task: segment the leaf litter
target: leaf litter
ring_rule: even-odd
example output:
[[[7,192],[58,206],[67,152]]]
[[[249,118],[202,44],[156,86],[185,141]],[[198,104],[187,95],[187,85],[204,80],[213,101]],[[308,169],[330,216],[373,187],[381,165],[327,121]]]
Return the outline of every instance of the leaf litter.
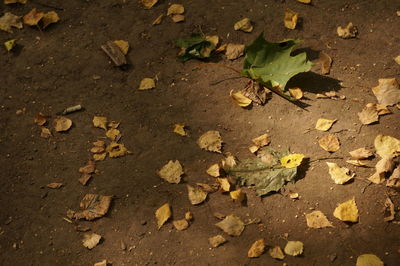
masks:
[[[315,127],[317,130],[324,131],[328,131],[337,120],[336,119],[332,120],[329,119],[319,118],[316,123]]]
[[[13,27],[20,29],[24,28],[23,27],[23,25],[21,21],[21,17],[13,14],[9,12],[7,12],[1,17],[0,18],[0,29],[9,33],[13,33],[12,28]]]
[[[278,260],[282,260],[286,257],[285,256],[282,250],[279,246],[274,246],[269,249],[269,255],[273,258]]]
[[[162,167],[158,172],[158,175],[163,179],[170,183],[174,183],[176,184],[180,183],[181,179],[181,177],[184,173],[183,168],[179,161],[177,160],[174,161],[170,160],[167,164]]]
[[[222,144],[222,140],[219,132],[217,131],[207,131],[207,132],[200,136],[197,142],[200,148],[209,151],[219,153],[221,153]]]
[[[384,263],[380,258],[373,254],[363,254],[357,257],[356,266],[384,266]]]
[[[298,13],[297,13],[290,9],[286,9],[285,11],[284,18],[284,26],[289,29],[295,29],[297,24],[298,18]]]
[[[96,219],[96,218],[100,218],[107,214],[109,208],[112,200],[112,196],[106,196],[95,194],[86,194],[80,203],[80,205],[81,211],[76,212],[73,217],[78,220],[81,219],[85,219],[90,221]]]
[[[328,167],[329,169],[329,173],[332,179],[335,183],[336,184],[342,184],[346,183],[354,178],[354,174],[349,175],[350,170],[344,167],[341,167],[339,166],[335,163],[327,162]]]
[[[215,225],[229,235],[234,236],[240,236],[245,228],[245,225],[241,219],[236,216],[232,215],[228,215],[223,220],[216,224]]]
[[[322,148],[326,151],[331,152],[335,152],[339,150],[340,148],[340,144],[339,140],[336,136],[332,134],[328,134],[321,138],[318,141],[321,148]]]
[[[374,95],[375,95],[377,99],[379,104],[386,106],[392,106],[396,104],[400,103],[400,86],[396,79],[394,78],[391,78],[387,79],[379,79],[378,82],[379,83],[377,86],[372,88],[372,91]]]
[[[248,18],[244,18],[238,21],[234,24],[234,30],[238,31],[239,30],[249,33],[253,31],[253,26],[250,19]]]
[[[56,118],[53,121],[53,125],[54,129],[58,132],[63,132],[67,131],[71,128],[72,124],[72,120],[66,117],[61,116]]]

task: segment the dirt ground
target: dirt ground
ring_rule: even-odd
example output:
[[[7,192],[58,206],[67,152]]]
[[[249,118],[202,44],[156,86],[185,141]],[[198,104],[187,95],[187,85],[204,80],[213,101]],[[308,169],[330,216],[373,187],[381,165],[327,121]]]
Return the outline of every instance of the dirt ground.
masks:
[[[375,158],[368,163],[373,168],[362,168],[346,164],[350,151],[362,147],[374,150],[374,140],[378,133],[400,138],[400,110],[391,107],[392,114],[380,117],[379,123],[361,127],[357,114],[368,102],[377,102],[370,88],[377,86],[379,78],[399,77],[400,66],[392,59],[400,54],[400,18],[395,14],[400,8],[399,0],[328,1],[314,0],[312,5],[305,5],[293,0],[235,1],[184,1],[186,21],[174,24],[167,16],[158,26],[151,26],[151,22],[172,4],[161,0],[152,9],[146,9],[137,1],[124,0],[49,1],[30,1],[25,5],[0,5],[1,11],[23,16],[35,7],[42,11],[56,10],[62,20],[42,31],[27,26],[12,33],[0,32],[0,43],[16,38],[18,46],[11,54],[0,48],[0,141],[1,147],[0,210],[0,265],[91,265],[105,259],[113,265],[301,265],[354,265],[358,256],[365,253],[377,254],[387,265],[397,265],[400,260],[400,224],[384,222],[384,202],[389,195],[399,212],[400,197],[397,191],[383,185],[369,185],[365,179],[374,173]],[[286,87],[299,87],[305,91],[305,108],[301,108],[274,94],[266,105],[244,109],[236,105],[229,96],[230,91],[243,89],[247,79],[228,79],[238,76],[227,69],[213,66],[196,68],[201,62],[194,60],[182,63],[177,60],[174,40],[200,31],[209,35],[219,35],[224,43],[250,43],[263,31],[267,40],[274,42],[289,38],[303,39],[299,48],[307,53],[310,60],[316,60],[321,50],[332,56],[333,63],[330,75],[321,75],[317,70],[294,77]],[[271,134],[271,148],[305,154],[310,159],[302,166],[296,183],[285,185],[281,192],[258,198],[253,188],[244,188],[248,198],[247,207],[232,201],[228,195],[218,192],[210,194],[206,202],[198,206],[192,206],[187,197],[186,184],[216,182],[204,172],[212,164],[220,162],[224,155],[201,150],[196,143],[198,137],[209,130],[219,130],[224,141],[223,153],[229,152],[241,159],[253,156],[248,149],[253,138],[265,133]],[[92,142],[104,137],[104,131],[93,127],[92,120],[97,115],[121,122],[122,141],[132,154],[116,159],[109,158],[95,164],[99,171],[86,186],[80,185],[78,169],[89,161]],[[83,232],[77,232],[74,225],[63,219],[68,209],[78,210],[81,199],[87,192],[113,196],[113,202],[106,216],[96,220],[76,222],[103,236],[101,243],[90,251],[82,245]],[[67,115],[74,123],[69,132],[57,133],[50,127],[54,136],[47,139],[40,137],[40,128],[32,120],[40,112],[56,117],[56,112],[80,103],[85,110]],[[255,259],[247,258],[247,252],[253,242],[264,237],[267,245],[284,247],[288,239],[304,242],[304,254],[298,257],[286,256],[282,262],[271,258],[268,252]],[[233,214],[244,220],[259,218],[261,223],[248,225],[240,237],[230,237],[215,226],[214,212]],[[130,66],[125,69],[116,68],[100,47],[107,40],[127,40],[132,47],[127,56]],[[177,231],[170,220],[158,231],[154,211],[166,202],[171,205],[174,219],[181,219],[189,209],[195,218],[187,230]],[[341,149],[331,154],[319,147],[317,140],[328,133],[314,130],[315,121],[321,117],[338,120],[330,131],[340,139]],[[335,218],[332,213],[336,205],[353,197],[356,201],[360,215],[359,223],[347,224]],[[168,184],[155,173],[170,160],[179,160],[186,171],[181,184]],[[335,185],[328,174],[327,160],[349,168],[359,177],[347,185]],[[333,224],[332,228],[316,229],[308,228],[304,214],[314,210],[321,210]],[[300,13],[301,21],[295,31],[283,27],[283,14],[286,7]],[[351,22],[360,30],[357,38],[344,40],[337,36],[336,28]],[[254,31],[250,33],[235,31],[232,24],[247,16],[254,22]],[[137,91],[141,79],[158,76],[155,90]],[[345,100],[317,99],[315,94],[334,90],[346,96]],[[207,238],[222,233],[228,242],[217,248],[210,248]],[[189,137],[182,137],[171,132],[174,123],[183,123],[189,127]],[[222,56],[217,62],[240,70],[244,57],[231,62]],[[46,184],[60,181],[65,185],[59,189],[49,189]],[[299,193],[300,197],[297,201],[286,196],[289,190]],[[25,108],[25,114],[15,114]],[[121,240],[126,246],[125,251],[121,247]]]

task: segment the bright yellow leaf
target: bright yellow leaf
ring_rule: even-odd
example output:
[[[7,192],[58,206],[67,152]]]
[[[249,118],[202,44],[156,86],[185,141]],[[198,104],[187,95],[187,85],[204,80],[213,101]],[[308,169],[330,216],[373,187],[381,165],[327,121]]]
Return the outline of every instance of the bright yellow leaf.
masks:
[[[116,40],[112,42],[117,45],[120,49],[121,51],[125,56],[128,52],[129,50],[129,46],[130,47],[128,42],[123,40]]]
[[[295,29],[297,23],[298,17],[298,13],[295,12],[289,9],[286,9],[284,19],[284,24],[286,28],[291,29]]]
[[[15,47],[16,43],[16,39],[11,39],[13,40],[9,40],[4,43],[4,45],[6,49],[8,52],[12,50]]]
[[[155,88],[155,83],[154,79],[150,78],[144,78],[141,82],[139,87],[138,90],[147,90]]]
[[[326,131],[330,129],[332,126],[337,120],[332,120],[321,118],[320,117],[317,121],[315,128],[318,130],[322,131]]]
[[[252,102],[252,100],[243,95],[241,92],[237,92],[235,93],[231,93],[231,95],[230,95],[237,104],[242,107],[246,107],[250,105]]]
[[[173,132],[177,134],[182,136],[186,136],[188,135],[185,129],[185,125],[183,124],[176,124],[175,123]]]
[[[359,217],[358,213],[358,209],[354,198],[350,200],[349,200],[338,205],[338,206],[334,211],[333,215],[337,218],[342,221],[349,222],[357,222]]]
[[[281,158],[280,159],[281,165],[287,168],[294,168],[300,165],[305,155],[303,154],[290,154]]]

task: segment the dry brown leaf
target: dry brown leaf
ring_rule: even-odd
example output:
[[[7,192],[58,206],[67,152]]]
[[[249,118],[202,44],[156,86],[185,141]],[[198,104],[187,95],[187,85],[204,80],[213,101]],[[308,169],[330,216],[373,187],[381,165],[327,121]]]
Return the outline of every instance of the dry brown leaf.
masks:
[[[368,180],[376,184],[380,184],[380,183],[384,182],[386,174],[392,172],[395,166],[393,159],[393,157],[385,157],[378,161],[378,162],[375,167],[377,169],[376,170],[375,174],[368,178]]]
[[[379,104],[386,106],[392,106],[396,104],[400,103],[400,86],[396,79],[394,78],[390,78],[388,79],[379,79],[378,82],[378,86],[372,88],[372,90],[377,99]]]
[[[58,117],[53,120],[53,125],[54,129],[58,132],[63,132],[67,131],[71,128],[72,124],[72,120],[71,120],[68,118],[61,116],[62,117]]]
[[[5,32],[13,33],[12,28],[13,27],[20,29],[24,26],[20,20],[22,18],[19,16],[17,16],[9,12],[7,12],[1,17],[0,18],[0,30],[7,31]]]
[[[159,230],[163,225],[171,216],[171,209],[169,204],[167,203],[166,203],[156,210],[155,215],[157,222],[157,229]]]
[[[170,183],[174,183],[176,184],[180,183],[181,179],[181,177],[184,173],[182,166],[178,160],[172,161],[171,159],[167,164],[162,167],[158,172],[158,175],[163,179]]]
[[[376,107],[372,106],[372,107],[365,106],[362,111],[358,113],[359,120],[360,120],[362,124],[367,125],[379,121],[378,111],[377,111]]]
[[[110,122],[109,122],[107,126],[109,127],[107,128],[112,128],[117,129],[119,127],[120,123],[121,122],[112,121]]]
[[[249,147],[249,151],[252,153],[255,153],[261,148],[255,145],[254,145]]]
[[[167,13],[168,17],[169,15],[182,14],[185,12],[184,6],[180,4],[172,4],[168,9]]]
[[[213,187],[208,184],[204,183],[197,183],[195,184],[199,187],[204,191],[208,193],[212,193],[216,191]]]
[[[227,56],[227,59],[232,60],[234,60],[240,57],[244,54],[245,45],[241,44],[236,44],[230,43],[226,45],[225,55]]]
[[[358,213],[358,209],[354,198],[350,200],[349,200],[338,205],[336,209],[334,211],[333,215],[338,219],[345,222],[357,222],[359,217]]]
[[[140,83],[140,85],[138,89],[139,90],[147,90],[155,88],[155,80],[151,78],[144,78]]]
[[[308,214],[306,214],[307,226],[311,228],[318,228],[333,227],[331,223],[324,214],[320,211],[316,210]]]
[[[44,15],[41,21],[42,21],[42,28],[44,29],[51,24],[56,23],[59,21],[60,21],[60,19],[58,15],[55,11],[51,11],[49,12],[44,14]]]
[[[98,161],[103,161],[106,157],[107,153],[105,151],[104,153],[94,154],[93,155],[93,160]]]
[[[284,18],[284,26],[289,29],[293,29],[292,30],[296,28],[298,17],[298,13],[295,12],[287,8],[285,11]]]
[[[28,0],[4,0],[4,4],[12,4],[17,3],[26,4]]]
[[[48,116],[44,115],[43,113],[39,112],[34,119],[34,121],[37,125],[42,126],[46,124]]]
[[[345,28],[344,28],[340,26],[337,28],[337,32],[338,36],[344,39],[355,38],[358,32],[357,28],[350,22]]]
[[[181,22],[185,20],[185,16],[180,14],[175,14],[177,15],[172,15],[171,17],[172,21],[176,23]]]
[[[349,175],[349,169],[348,169],[344,167],[339,167],[336,163],[332,163],[328,162],[327,163],[329,169],[329,173],[332,179],[333,181],[334,179],[335,184],[343,184],[353,179],[354,175]]]
[[[400,55],[394,58],[394,59],[396,63],[400,65]],[[398,12],[400,12],[399,10]]]
[[[140,0],[140,1],[144,7],[145,6],[147,8],[151,8],[159,1],[157,0]]]
[[[92,177],[92,174],[85,173],[84,172],[78,180],[81,184],[85,186],[89,181]]]
[[[108,211],[112,198],[112,196],[106,196],[95,194],[86,194],[80,203],[80,207],[82,210],[74,214],[74,218],[76,219],[80,219],[93,220],[97,218],[99,218],[105,215]]]
[[[118,141],[121,137],[121,133],[118,129],[112,128],[106,131],[106,135],[110,140],[114,141]]]
[[[227,240],[221,235],[217,235],[213,237],[210,237],[208,240],[210,244],[213,248],[215,248],[227,242]]]
[[[227,169],[234,167],[237,163],[236,162],[236,158],[234,156],[229,153],[228,152],[228,156],[221,161],[222,167],[222,168],[226,170]]]
[[[365,106],[367,107],[371,107],[375,108],[378,113],[379,116],[392,113],[385,105],[379,104],[369,103]]]
[[[105,147],[103,146],[95,146],[91,148],[90,151],[92,153],[98,154],[106,152],[105,151]]]
[[[289,88],[289,92],[290,96],[291,96],[297,100],[303,99],[304,95],[303,91],[299,88]]]
[[[186,126],[183,124],[174,124],[174,127],[173,132],[177,134],[182,136],[186,136],[188,135],[185,129]]]
[[[175,228],[179,231],[181,231],[186,230],[189,226],[189,224],[187,220],[185,219],[180,219],[182,220],[177,220],[173,221],[173,224]]]
[[[230,184],[227,178],[217,178],[218,183],[220,184],[220,189],[221,187],[222,192],[229,192],[230,190],[231,185]]]
[[[132,153],[123,145],[125,144],[121,144],[114,142],[112,142],[107,146],[106,151],[108,154],[110,158],[115,158],[123,156],[127,154]]]
[[[299,241],[288,241],[284,249],[284,252],[288,255],[294,256],[298,256],[302,254],[303,252],[303,243]]]
[[[211,176],[215,177],[219,177],[220,175],[220,170],[221,170],[219,165],[218,164],[214,164],[212,165],[208,168],[206,172]]]
[[[259,239],[254,242],[248,251],[248,257],[251,258],[255,258],[261,256],[264,252],[266,246],[265,241],[264,239]]]
[[[107,130],[107,121],[108,123],[107,117],[104,117],[94,116],[92,121],[94,126],[94,127],[101,128],[105,130]]]
[[[46,185],[48,188],[57,189],[62,187],[63,185],[63,183],[53,182],[55,183],[50,183]]]
[[[296,192],[289,191],[289,197],[292,199],[298,199],[299,198],[299,194]]]
[[[357,160],[364,159],[366,159],[374,155],[373,154],[371,151],[370,151],[364,148],[361,148],[354,150],[348,153],[353,157],[351,158],[353,158]]]
[[[329,152],[334,152],[340,149],[340,144],[339,140],[336,136],[332,134],[328,134],[320,139],[319,142],[320,147]]]
[[[390,222],[390,221],[394,220],[395,216],[395,207],[391,199],[388,196],[385,201],[385,209],[389,211],[389,216],[383,218],[385,222]]]
[[[363,254],[358,257],[356,262],[356,266],[384,266],[384,263],[380,258],[373,254]]]
[[[330,69],[332,64],[332,60],[330,56],[324,52],[322,50],[319,55],[319,61],[321,65],[321,74],[325,75],[330,73]]]
[[[269,251],[270,256],[275,259],[282,260],[283,260],[285,256],[284,255],[283,251],[282,250],[279,246],[277,246],[270,248]]]
[[[234,24],[234,30],[240,30],[246,32],[251,32],[253,31],[253,27],[251,22],[249,18],[243,18],[243,19],[239,21]]]
[[[48,138],[52,136],[52,135],[51,131],[47,128],[45,127],[41,127],[41,132],[40,136],[43,138]]]
[[[239,92],[232,93],[232,91],[231,90],[230,95],[235,102],[237,104],[241,107],[248,107],[252,102],[252,100],[246,97],[243,93],[239,91]]]
[[[387,181],[386,186],[391,187],[400,187],[400,165],[395,169],[394,170],[392,174]]]
[[[296,0],[299,2],[305,4],[310,4],[311,2],[311,0]]]
[[[229,235],[234,236],[240,236],[243,231],[245,227],[244,223],[241,220],[241,219],[233,215],[228,215],[230,216],[226,216],[225,219],[215,225]]]
[[[97,246],[102,238],[101,235],[100,235],[93,233],[85,233],[82,241],[83,245],[89,249],[91,249]]]
[[[159,15],[152,23],[152,25],[157,25],[161,24],[162,20],[164,16],[163,14]]]
[[[252,139],[252,142],[258,147],[263,147],[269,145],[271,141],[270,138],[271,137],[267,134],[264,134]]]
[[[242,202],[246,199],[246,193],[243,192],[242,189],[238,189],[234,191],[231,191],[230,193],[230,197],[234,200],[241,203]]]
[[[90,160],[89,160],[87,164],[84,166],[79,168],[79,172],[82,173],[89,174],[94,173],[96,169],[95,170],[95,165],[94,161]]]
[[[337,120],[336,119],[332,120],[321,118],[320,117],[317,121],[315,128],[318,130],[323,131],[328,131]]]
[[[130,47],[128,42],[123,40],[116,40],[112,42],[117,45],[123,54],[126,55],[128,52]]]
[[[192,205],[197,205],[203,202],[204,202],[207,197],[207,192],[203,191],[201,188],[193,187],[189,185],[187,185],[188,193],[188,198]]]
[[[360,160],[346,160],[346,164],[347,163],[357,166],[362,167],[369,165],[365,162]]]
[[[220,53],[226,51],[226,49],[228,44],[224,44],[220,46],[213,52],[217,53]]]
[[[201,149],[202,149],[213,152],[221,153],[222,144],[222,140],[219,132],[217,131],[208,131],[198,138],[197,143]]]
[[[376,153],[383,158],[389,158],[391,157],[400,155],[400,140],[396,138],[389,136],[378,135],[375,139],[374,141],[374,145],[376,150]]]
[[[109,265],[107,261],[108,260],[103,260],[103,261],[95,263],[94,266],[105,266]]]
[[[39,21],[43,18],[45,14],[42,12],[38,12],[36,8],[33,8],[31,11],[24,16],[23,15],[23,20],[24,24],[26,24],[30,26],[33,26],[38,25]]]
[[[189,211],[188,210],[185,214],[185,218],[188,222],[189,221],[193,220],[193,214]]]

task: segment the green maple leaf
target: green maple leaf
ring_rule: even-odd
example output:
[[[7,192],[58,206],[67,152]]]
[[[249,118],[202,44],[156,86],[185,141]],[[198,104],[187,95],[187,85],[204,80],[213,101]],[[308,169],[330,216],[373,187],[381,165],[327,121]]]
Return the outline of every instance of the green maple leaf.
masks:
[[[288,40],[278,43],[270,43],[265,40],[262,33],[253,43],[246,47],[246,55],[242,72],[241,74],[244,76],[254,80],[269,88],[274,88],[278,87],[283,92],[287,83],[293,76],[294,76],[302,72],[308,72],[314,64],[308,60],[305,52],[299,54],[295,56],[290,55],[294,46],[298,44],[301,40]]]

